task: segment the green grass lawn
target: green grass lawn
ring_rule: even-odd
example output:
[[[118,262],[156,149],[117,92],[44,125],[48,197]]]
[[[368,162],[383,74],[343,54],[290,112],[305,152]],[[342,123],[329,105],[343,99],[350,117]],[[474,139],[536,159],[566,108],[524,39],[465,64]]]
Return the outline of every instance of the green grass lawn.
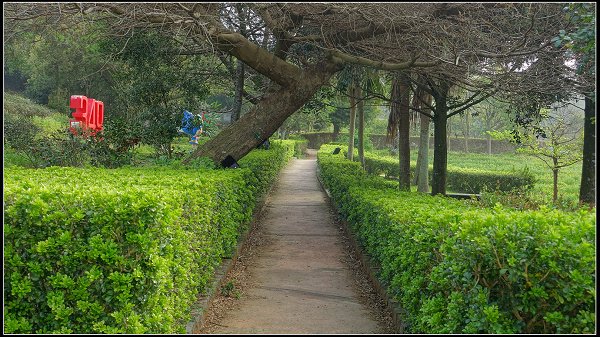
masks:
[[[491,155],[478,153],[467,153],[450,151],[448,154],[448,165],[457,167],[485,169],[492,171],[505,171],[529,169],[535,176],[537,180],[531,194],[534,199],[543,201],[547,203],[552,201],[553,183],[552,171],[540,160],[534,157],[522,154],[512,153],[495,154]],[[559,173],[558,184],[559,199],[572,203],[578,201],[581,176],[581,161],[571,166],[561,169]],[[411,161],[416,162],[418,151],[412,149],[411,154]],[[429,165],[432,166],[433,162],[433,151],[429,150]],[[386,150],[376,150],[375,152],[381,155],[390,153]]]
[[[522,154],[508,153],[491,155],[483,154],[469,154],[457,152],[450,152],[448,158],[448,165],[472,168],[483,168],[494,171],[500,171],[521,170],[525,168],[529,169],[535,176],[538,179],[532,192],[533,196],[547,200],[551,200],[553,191],[553,178],[551,169],[542,161],[534,157]],[[561,196],[566,200],[578,200],[581,176],[581,162],[560,170],[558,180],[558,187],[559,199]]]
[[[36,135],[36,139],[40,139],[45,135],[49,135],[58,131],[64,130],[70,127],[69,123],[70,117],[64,114],[56,112],[54,112],[49,115],[45,117],[37,116],[33,116],[32,119],[33,124],[40,128],[40,134]]]

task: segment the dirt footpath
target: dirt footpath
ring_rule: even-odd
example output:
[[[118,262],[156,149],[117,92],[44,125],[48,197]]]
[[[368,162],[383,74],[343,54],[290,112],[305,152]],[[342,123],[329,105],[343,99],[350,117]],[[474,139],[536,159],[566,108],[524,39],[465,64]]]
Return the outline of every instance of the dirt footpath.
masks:
[[[390,317],[380,308],[384,305],[378,301],[373,290],[360,269],[338,224],[316,177],[316,162],[313,151],[308,159],[294,159],[284,170],[267,200],[266,205],[255,230],[250,234],[249,241],[221,290],[223,294],[215,299],[209,309],[205,326],[199,333],[240,334],[266,334],[277,333],[300,334],[387,333],[391,332]]]

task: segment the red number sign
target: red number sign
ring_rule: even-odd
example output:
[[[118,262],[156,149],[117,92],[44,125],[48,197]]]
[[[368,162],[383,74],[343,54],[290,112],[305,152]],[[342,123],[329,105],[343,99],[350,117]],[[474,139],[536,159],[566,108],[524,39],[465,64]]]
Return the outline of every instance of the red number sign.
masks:
[[[79,127],[84,131],[89,131],[92,135],[103,129],[104,106],[103,102],[80,95],[72,95],[70,101],[70,108],[75,109],[72,115],[74,119],[70,121],[72,133],[77,134],[76,128]]]

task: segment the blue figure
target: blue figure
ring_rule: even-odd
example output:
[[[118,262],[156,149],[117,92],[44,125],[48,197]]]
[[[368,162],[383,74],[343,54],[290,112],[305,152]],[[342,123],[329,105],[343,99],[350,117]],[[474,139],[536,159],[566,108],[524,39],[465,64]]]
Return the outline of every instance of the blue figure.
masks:
[[[194,115],[186,110],[184,110],[184,116],[182,120],[182,126],[181,130],[185,133],[193,137],[197,130],[197,128],[193,126]]]
[[[199,128],[195,128],[196,132],[195,133],[192,137],[190,142],[189,143],[193,145],[198,145],[198,140],[203,131],[202,124]]]
[[[194,115],[188,111],[184,109],[184,116],[182,120],[182,126],[181,131],[191,136],[191,140],[189,143],[193,145],[197,145],[199,136],[203,133],[202,123],[199,127],[195,127],[193,124],[194,119]]]

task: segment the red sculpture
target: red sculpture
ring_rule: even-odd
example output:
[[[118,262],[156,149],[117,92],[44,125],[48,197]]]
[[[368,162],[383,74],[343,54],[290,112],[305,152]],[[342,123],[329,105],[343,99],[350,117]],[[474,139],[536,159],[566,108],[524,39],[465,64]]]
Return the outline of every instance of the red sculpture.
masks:
[[[70,99],[70,108],[75,109],[75,112],[71,113],[74,120],[70,120],[70,130],[74,135],[78,135],[78,129],[80,129],[83,134],[89,134],[93,136],[103,128],[104,106],[103,102],[80,95],[73,95]]]

